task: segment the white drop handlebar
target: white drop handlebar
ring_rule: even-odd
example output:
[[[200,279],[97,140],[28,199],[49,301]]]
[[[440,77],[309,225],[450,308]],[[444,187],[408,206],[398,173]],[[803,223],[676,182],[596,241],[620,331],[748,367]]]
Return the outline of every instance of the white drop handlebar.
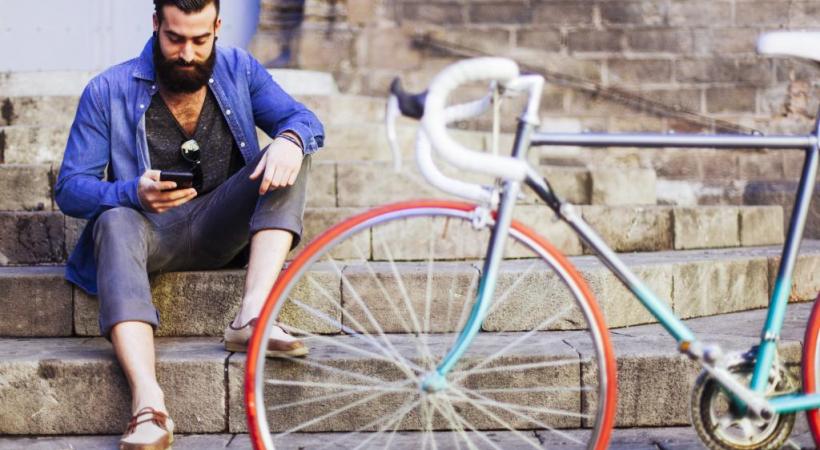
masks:
[[[458,62],[448,67],[434,78],[426,97],[422,125],[417,135],[415,156],[419,169],[429,183],[448,193],[484,204],[495,205],[498,199],[491,188],[454,179],[443,174],[434,163],[432,150],[455,167],[466,171],[482,173],[510,180],[523,180],[531,169],[525,161],[508,156],[498,156],[467,148],[451,138],[447,132],[447,124],[478,116],[488,110],[492,103],[496,82],[509,91],[529,91],[529,102],[521,119],[537,124],[537,112],[544,80],[539,75],[519,76],[518,66],[512,61],[504,58],[477,58]],[[490,93],[481,99],[463,104],[445,107],[449,94],[462,83],[491,79],[493,83]],[[388,140],[393,151],[396,171],[401,166],[394,123],[399,114],[398,101],[395,96],[390,96],[386,116]]]
[[[450,93],[460,85],[473,81],[489,80],[496,81],[503,86],[510,83],[519,76],[518,66],[512,60],[501,58],[476,58],[458,62],[449,66],[436,76],[430,85],[425,104],[422,126],[438,154],[449,163],[466,171],[477,172],[519,181],[525,178],[528,166],[525,162],[513,158],[488,154],[466,148],[449,136],[446,129],[447,119],[445,112],[445,106]]]

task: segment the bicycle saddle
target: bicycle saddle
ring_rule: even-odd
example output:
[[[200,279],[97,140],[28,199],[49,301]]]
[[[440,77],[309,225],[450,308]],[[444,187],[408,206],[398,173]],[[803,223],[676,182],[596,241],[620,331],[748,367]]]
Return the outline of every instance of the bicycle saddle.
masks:
[[[777,55],[792,56],[809,59],[814,61],[820,63],[820,32],[771,32],[763,34],[759,37],[757,45],[758,53],[766,55]]]

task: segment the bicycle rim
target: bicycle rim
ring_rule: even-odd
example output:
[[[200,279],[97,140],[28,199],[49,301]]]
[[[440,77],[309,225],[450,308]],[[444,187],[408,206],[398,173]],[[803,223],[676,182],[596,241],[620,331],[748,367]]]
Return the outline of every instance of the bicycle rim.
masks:
[[[423,448],[504,448],[512,445],[539,448],[542,440],[574,444],[578,448],[605,448],[613,425],[616,393],[615,363],[603,318],[587,286],[566,259],[544,240],[519,223],[513,223],[491,309],[478,336],[449,377],[447,389],[431,394],[420,390],[421,378],[435,367],[454,341],[472,309],[491,226],[475,222],[473,204],[433,201],[388,205],[348,219],[327,231],[304,250],[278,280],[264,308],[248,354],[245,390],[249,429],[256,448],[292,445],[319,437],[322,448],[388,448],[410,438]],[[275,321],[302,338],[312,352],[305,358],[266,359],[261,349]]]
[[[803,379],[803,391],[807,394],[813,394],[818,392],[818,385],[820,385],[820,350],[820,312],[820,295],[814,304],[806,329],[804,340],[802,367]],[[816,445],[820,447],[820,411],[816,410],[808,410],[806,413],[810,429]]]

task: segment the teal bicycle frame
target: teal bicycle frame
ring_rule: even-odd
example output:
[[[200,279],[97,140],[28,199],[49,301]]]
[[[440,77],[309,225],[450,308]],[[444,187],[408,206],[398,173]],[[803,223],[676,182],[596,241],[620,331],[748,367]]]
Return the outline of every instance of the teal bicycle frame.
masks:
[[[547,133],[533,132],[535,124],[520,119],[512,151],[512,157],[525,160],[529,147],[554,145],[596,147],[654,147],[737,149],[799,149],[805,151],[805,158],[795,202],[765,325],[763,329],[750,385],[751,390],[761,395],[765,393],[770,372],[773,366],[776,350],[792,285],[791,281],[804,229],[818,166],[818,121],[812,134],[800,136],[726,135],[673,134]],[[658,297],[619,259],[617,255],[580,216],[571,205],[561,200],[551,189],[547,180],[530,176],[523,182],[529,187],[596,252],[601,261],[610,269],[677,342],[680,351],[697,359],[705,366],[704,357],[692,350],[703,347],[694,334],[674,313],[669,306]],[[500,202],[492,232],[476,299],[465,328],[461,332],[454,346],[436,368],[435,372],[427,376],[422,387],[430,392],[446,387],[446,376],[459,360],[479,331],[490,307],[495,288],[495,281],[512,218],[512,210],[521,187],[518,181],[505,181],[502,186]],[[811,409],[820,408],[820,394],[790,394],[767,398],[772,413],[789,413]]]

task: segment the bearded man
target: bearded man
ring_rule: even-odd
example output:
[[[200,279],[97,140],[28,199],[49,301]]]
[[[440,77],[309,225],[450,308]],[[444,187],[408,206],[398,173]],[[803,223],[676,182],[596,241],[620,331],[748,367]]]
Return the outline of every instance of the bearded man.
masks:
[[[90,220],[67,263],[66,278],[99,299],[99,323],[101,334],[111,341],[132,393],[132,418],[119,446],[124,449],[168,448],[173,440],[173,428],[155,372],[154,332],[160,321],[152,302],[148,274],[167,271],[217,269],[237,260],[250,241],[250,255],[241,310],[225,332],[225,345],[229,351],[244,351],[256,320],[288,253],[300,240],[310,154],[322,147],[324,130],[316,116],[284,92],[256,60],[243,50],[215,46],[220,25],[219,0],[155,0],[154,33],[139,57],[111,68],[92,79],[82,94],[55,189],[57,203],[65,214]],[[276,327],[268,344],[268,356],[302,356],[308,352],[303,343]],[[163,180],[161,172],[190,172],[192,185]],[[274,139],[269,147],[260,150],[254,129],[258,126]]]

